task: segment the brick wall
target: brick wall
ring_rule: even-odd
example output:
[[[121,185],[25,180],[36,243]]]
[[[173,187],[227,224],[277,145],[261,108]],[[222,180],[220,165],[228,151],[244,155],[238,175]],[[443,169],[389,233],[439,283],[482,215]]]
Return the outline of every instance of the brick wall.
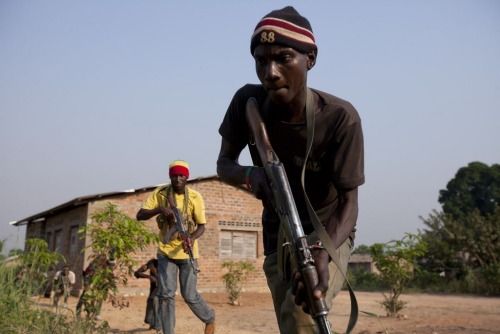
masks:
[[[252,262],[257,270],[249,276],[243,288],[248,291],[267,291],[267,287],[262,269],[263,255],[261,216],[262,207],[261,202],[245,190],[225,184],[215,177],[189,180],[188,187],[200,192],[204,199],[206,208],[207,223],[204,235],[199,239],[200,257],[198,264],[201,271],[198,275],[198,289],[202,292],[225,291],[224,283],[221,277],[225,272],[221,266],[225,260],[243,260]],[[89,250],[81,255],[81,250],[91,242],[87,240],[78,240],[78,254],[70,253],[70,229],[75,226],[82,227],[91,222],[91,214],[109,202],[115,204],[119,210],[133,218],[153,189],[149,189],[128,193],[121,193],[111,196],[96,196],[89,202],[75,208],[71,207],[63,212],[50,216],[43,223],[29,223],[27,230],[27,236],[43,238],[47,240],[51,249],[55,249],[55,233],[61,233],[62,239],[59,251],[66,257],[68,263],[77,276],[76,291],[81,287],[81,272],[88,264]],[[253,231],[257,236],[257,243],[256,257],[251,259],[221,258],[220,251],[220,237],[221,231],[232,231]],[[149,290],[149,281],[145,279],[137,279],[132,276],[129,280],[127,287],[120,288],[121,293],[136,294],[147,294]],[[133,256],[140,266],[156,255],[157,246],[153,245],[148,249]],[[154,217],[145,223],[154,231],[158,230]]]
[[[241,231],[254,230],[243,227],[230,227],[225,226],[220,222],[230,221],[246,223],[245,225],[258,225],[257,238],[257,255],[255,259],[243,259],[253,263],[257,270],[249,276],[247,281],[244,285],[244,289],[256,291],[265,291],[267,287],[262,269],[263,258],[263,250],[261,218],[262,206],[261,202],[248,192],[239,188],[228,185],[216,179],[209,182],[198,182],[188,185],[202,194],[206,205],[207,227],[204,236],[199,240],[200,250],[200,257],[199,264],[202,271],[199,275],[199,288],[210,291],[223,290],[224,286],[221,276],[226,272],[220,267],[225,260],[239,260],[237,259],[224,259],[220,257],[220,234],[221,230],[235,229]]]

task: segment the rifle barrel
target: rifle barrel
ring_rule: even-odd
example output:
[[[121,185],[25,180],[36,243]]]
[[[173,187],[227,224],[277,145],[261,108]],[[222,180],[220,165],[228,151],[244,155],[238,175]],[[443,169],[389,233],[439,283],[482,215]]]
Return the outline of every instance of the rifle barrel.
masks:
[[[174,213],[174,217],[176,224],[177,230],[183,242],[189,242],[190,236],[188,231],[186,230],[182,216],[178,208],[174,207],[172,209]],[[190,261],[193,271],[195,275],[200,272],[202,271],[197,268],[196,268],[194,255],[193,252],[192,247],[189,246],[187,253],[189,256]]]
[[[264,123],[260,115],[257,102],[254,98],[250,98],[247,102],[246,107],[246,118],[250,129],[254,138],[255,144],[269,180],[270,185],[274,196],[274,206],[286,233],[287,240],[290,244],[292,248],[292,255],[296,258],[299,272],[301,272],[307,292],[311,314],[314,319],[321,334],[333,334],[328,318],[327,320],[328,308],[324,298],[319,299],[315,298],[313,292],[318,283],[318,274],[307,241],[293,196],[283,164],[279,160],[271,145]]]

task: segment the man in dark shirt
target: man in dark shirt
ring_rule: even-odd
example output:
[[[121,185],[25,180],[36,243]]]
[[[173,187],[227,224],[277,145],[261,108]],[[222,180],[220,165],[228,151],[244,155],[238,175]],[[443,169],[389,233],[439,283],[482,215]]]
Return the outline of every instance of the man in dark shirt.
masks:
[[[272,192],[261,160],[251,137],[245,115],[246,102],[251,98],[255,98],[266,127],[271,145],[284,166],[305,234],[314,236],[315,229],[309,216],[301,181],[301,174],[305,163],[305,190],[315,212],[339,255],[340,263],[334,263],[325,249],[318,247],[311,251],[318,274],[319,282],[314,289],[314,297],[319,298],[324,297],[329,308],[344,282],[344,278],[339,272],[339,268],[345,272],[352,248],[358,212],[358,187],[364,183],[364,162],[363,137],[360,118],[356,110],[349,102],[319,90],[307,88],[307,72],[316,64],[317,48],[310,23],[291,6],[270,12],[258,23],[251,38],[250,50],[255,62],[256,72],[261,84],[257,85],[246,84],[236,92],[229,106],[219,130],[222,140],[216,171],[223,181],[236,185],[246,184],[247,188],[262,200],[264,208],[262,218],[265,259],[264,269],[273,300],[276,315],[281,333],[315,333],[317,329],[308,309],[304,294],[302,277],[279,254],[288,252],[287,247],[282,253],[283,242],[279,242],[280,222],[272,203]],[[306,116],[314,114],[314,138],[309,156],[305,157],[308,130]],[[241,166],[238,161],[241,152],[248,145],[254,166]]]
[[[151,258],[147,263],[143,265],[134,272],[134,276],[137,278],[142,278],[149,279],[150,283],[150,290],[147,302],[145,318],[144,322],[150,325],[149,330],[154,329],[159,333],[162,329],[158,309],[159,305],[158,300],[158,260],[155,258]],[[149,270],[149,274],[145,273]]]

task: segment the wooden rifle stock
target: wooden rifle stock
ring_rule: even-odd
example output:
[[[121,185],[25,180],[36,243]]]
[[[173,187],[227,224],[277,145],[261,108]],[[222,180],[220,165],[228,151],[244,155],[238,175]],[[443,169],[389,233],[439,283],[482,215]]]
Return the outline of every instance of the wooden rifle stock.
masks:
[[[313,292],[319,281],[317,271],[306,239],[284,167],[279,160],[277,155],[273,149],[269,140],[265,125],[259,112],[257,101],[253,97],[247,101],[246,108],[246,118],[254,140],[255,144],[269,180],[270,186],[273,192],[274,198],[273,204],[276,211],[280,218],[280,222],[285,231],[287,239],[291,246],[292,256],[294,256],[306,287],[311,314],[314,319],[321,334],[329,334],[333,333],[331,326],[327,318],[329,311],[324,298],[318,299],[314,297]]]

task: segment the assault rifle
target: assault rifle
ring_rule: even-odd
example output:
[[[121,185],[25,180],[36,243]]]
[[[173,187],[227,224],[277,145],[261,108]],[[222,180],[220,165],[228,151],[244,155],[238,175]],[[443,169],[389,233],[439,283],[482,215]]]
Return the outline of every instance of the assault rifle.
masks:
[[[171,203],[171,208],[174,214],[175,227],[182,241],[183,246],[184,250],[189,256],[190,261],[193,271],[195,275],[202,270],[197,269],[195,264],[193,251],[191,246],[189,242],[190,238],[191,238],[189,233],[185,227],[183,218],[181,213],[177,207]],[[171,199],[169,197],[169,202]]]
[[[257,102],[254,98],[250,98],[247,102],[246,107],[246,118],[252,134],[258,152],[265,169],[274,197],[274,207],[280,218],[280,222],[285,232],[287,240],[291,247],[292,256],[295,257],[298,267],[297,269],[301,272],[308,296],[308,302],[311,312],[311,316],[315,319],[320,334],[329,334],[333,333],[332,329],[327,317],[329,311],[324,298],[318,299],[314,297],[313,292],[318,283],[318,274],[306,238],[291,190],[283,164],[279,160],[270,143],[265,125],[259,112]]]

